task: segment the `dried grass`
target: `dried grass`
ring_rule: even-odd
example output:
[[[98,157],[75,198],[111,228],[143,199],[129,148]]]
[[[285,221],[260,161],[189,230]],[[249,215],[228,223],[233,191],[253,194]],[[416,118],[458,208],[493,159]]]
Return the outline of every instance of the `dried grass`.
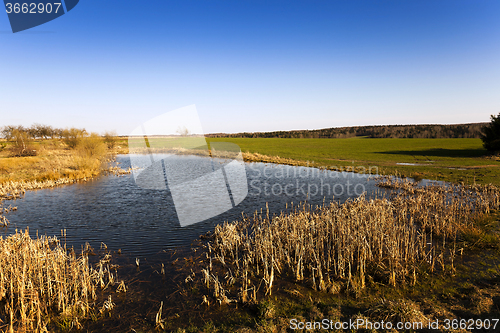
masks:
[[[206,268],[202,270],[201,278],[216,301],[222,304],[236,297],[241,303],[256,302],[258,291],[271,296],[277,278],[285,277],[300,281],[307,281],[314,289],[335,292],[339,292],[339,284],[356,295],[362,294],[368,275],[393,286],[400,284],[416,284],[421,267],[441,273],[453,273],[453,259],[457,250],[455,241],[458,235],[473,227],[474,218],[500,207],[500,190],[493,186],[437,186],[417,187],[414,183],[392,180],[385,181],[382,186],[400,189],[390,198],[368,199],[364,196],[348,201],[341,205],[335,202],[316,209],[305,204],[294,208],[291,212],[272,217],[264,212],[239,221],[216,226],[212,239],[207,245]]]
[[[113,277],[106,264],[109,260],[109,255],[98,263],[99,269],[93,269],[89,263],[87,254],[76,256],[73,250],[69,252],[62,246],[56,237],[42,237],[32,240],[27,230],[10,236],[4,239],[0,236],[0,298],[0,316],[7,319],[7,323],[1,323],[0,329],[8,331],[31,331],[40,332],[47,331],[47,326],[51,319],[58,316],[69,318],[73,326],[80,326],[78,320],[84,318],[91,312],[95,312],[96,290],[114,284]],[[107,311],[112,309],[112,303],[110,299],[103,306]]]

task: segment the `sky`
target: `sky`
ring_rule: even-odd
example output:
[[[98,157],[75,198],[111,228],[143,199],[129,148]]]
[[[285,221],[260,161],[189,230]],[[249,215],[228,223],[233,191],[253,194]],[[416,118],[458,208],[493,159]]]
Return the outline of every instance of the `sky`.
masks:
[[[98,132],[112,129],[125,136],[142,123],[170,111],[195,104],[205,133],[223,132],[227,133],[322,128],[365,125],[487,122],[491,114],[500,113],[500,0],[279,0],[82,0],[73,10],[50,22],[22,32],[12,33],[7,14],[0,14],[0,126],[39,123],[60,127],[76,127]]]

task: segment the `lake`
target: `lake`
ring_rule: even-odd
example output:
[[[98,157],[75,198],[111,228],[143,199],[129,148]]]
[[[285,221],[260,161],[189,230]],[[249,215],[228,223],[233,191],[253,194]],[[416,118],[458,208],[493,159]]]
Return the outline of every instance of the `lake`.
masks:
[[[29,227],[31,235],[61,236],[61,230],[66,229],[66,244],[79,249],[87,242],[97,250],[103,241],[111,251],[122,250],[122,254],[134,257],[150,257],[167,249],[189,246],[192,241],[221,223],[240,219],[243,214],[251,215],[256,211],[266,211],[266,204],[271,216],[305,201],[313,205],[321,205],[334,200],[343,202],[349,198],[354,198],[365,192],[368,196],[383,195],[386,190],[376,187],[376,182],[367,175],[323,170],[307,167],[299,167],[258,163],[245,163],[247,194],[241,202],[223,213],[200,222],[181,227],[171,189],[145,189],[137,185],[132,174],[121,176],[107,175],[88,181],[60,187],[27,192],[24,198],[13,201],[3,201],[3,206],[17,206],[18,210],[7,214],[10,226],[0,229],[0,235],[6,236]],[[207,163],[207,157],[179,157],[179,166],[188,163]],[[125,155],[116,157],[122,168],[127,168],[131,165],[129,157]],[[198,212],[213,211],[212,207],[197,207],[192,208]],[[188,188],[188,196],[195,193],[192,189]]]

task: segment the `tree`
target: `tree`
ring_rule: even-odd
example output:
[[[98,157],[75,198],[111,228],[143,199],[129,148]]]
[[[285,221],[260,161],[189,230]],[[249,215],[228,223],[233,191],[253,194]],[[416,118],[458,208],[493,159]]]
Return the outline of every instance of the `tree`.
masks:
[[[53,131],[54,131],[52,127],[48,125],[37,124],[33,124],[35,125],[32,125],[33,132],[37,135],[35,136],[39,138],[48,139],[49,137],[53,137]]]
[[[190,135],[190,131],[184,126],[182,128],[180,127],[177,128],[176,132],[181,136],[188,136]]]
[[[500,151],[500,112],[497,116],[491,115],[491,122],[487,125],[483,127],[482,134],[481,138],[483,142],[483,146],[489,151]]]
[[[76,148],[76,147],[81,139],[87,136],[87,131],[84,129],[71,128],[69,129],[65,129],[62,134],[65,143],[71,148]]]
[[[4,126],[1,131],[1,136],[7,140],[9,141],[12,139],[12,135],[13,131],[17,128],[14,126]]]
[[[115,138],[119,135],[114,131],[108,131],[103,134],[104,141],[107,145],[109,149],[115,148],[114,147],[116,143],[116,139]]]
[[[31,142],[31,138],[27,130],[20,126],[12,131],[10,141],[13,141],[12,154],[14,156],[36,156],[36,150],[32,147]]]

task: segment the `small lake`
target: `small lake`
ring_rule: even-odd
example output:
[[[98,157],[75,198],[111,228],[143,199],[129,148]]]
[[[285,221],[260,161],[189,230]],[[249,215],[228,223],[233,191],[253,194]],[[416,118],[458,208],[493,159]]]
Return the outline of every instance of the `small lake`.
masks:
[[[3,206],[15,205],[19,209],[5,215],[10,221],[10,226],[0,229],[0,235],[7,236],[28,227],[31,235],[61,236],[61,230],[66,229],[66,244],[79,249],[87,242],[97,250],[104,241],[109,250],[116,251],[121,248],[123,254],[135,257],[149,257],[168,249],[187,246],[200,235],[212,230],[216,224],[240,219],[243,214],[252,215],[255,211],[266,210],[266,203],[271,216],[289,208],[291,203],[296,204],[306,201],[313,205],[327,204],[333,200],[343,202],[349,198],[354,198],[365,192],[369,196],[383,194],[386,190],[376,187],[376,182],[367,175],[323,170],[314,168],[258,163],[245,163],[248,193],[240,203],[221,214],[200,222],[181,227],[170,189],[151,190],[138,187],[132,174],[120,176],[102,176],[90,181],[54,188],[27,192],[24,198],[13,201],[4,201]],[[117,160],[122,168],[128,168],[130,164],[129,156],[118,156]],[[192,162],[198,159],[206,164],[206,157],[190,157]]]

